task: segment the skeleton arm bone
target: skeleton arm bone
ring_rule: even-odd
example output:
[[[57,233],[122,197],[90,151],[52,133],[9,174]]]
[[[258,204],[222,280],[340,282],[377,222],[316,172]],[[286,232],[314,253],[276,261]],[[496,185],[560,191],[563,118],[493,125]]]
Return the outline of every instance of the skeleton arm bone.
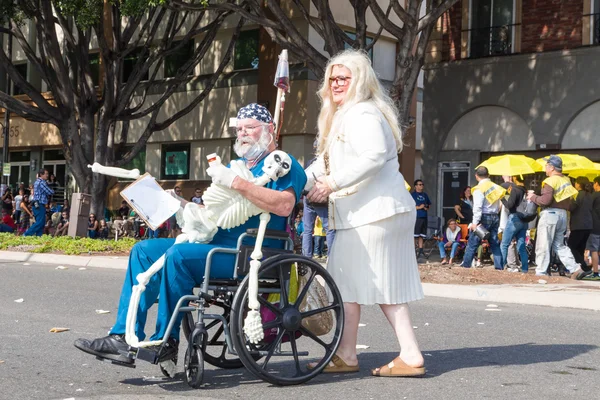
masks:
[[[111,176],[128,179],[138,179],[140,176],[140,172],[138,169],[128,170],[120,168],[103,166],[97,162],[92,165],[88,165],[88,168],[91,168],[94,173],[99,173],[105,175]]]
[[[295,204],[295,194],[293,189],[288,189],[284,191],[278,191],[255,185],[252,183],[236,178],[233,183],[232,188],[236,190],[251,202],[259,208],[265,211],[281,216],[285,217],[289,216]]]

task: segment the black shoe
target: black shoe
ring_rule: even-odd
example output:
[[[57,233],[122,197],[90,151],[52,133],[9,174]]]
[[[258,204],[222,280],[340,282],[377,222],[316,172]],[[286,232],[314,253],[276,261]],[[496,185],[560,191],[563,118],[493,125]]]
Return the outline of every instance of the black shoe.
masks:
[[[152,351],[159,352],[158,361],[160,363],[169,360],[173,360],[177,359],[179,343],[179,341],[171,337],[162,345],[157,345],[148,347],[147,349]]]
[[[102,358],[126,364],[134,364],[134,359],[128,355],[129,349],[129,345],[126,343],[124,335],[110,335],[105,337],[92,340],[78,338],[74,343],[75,347],[89,354]]]

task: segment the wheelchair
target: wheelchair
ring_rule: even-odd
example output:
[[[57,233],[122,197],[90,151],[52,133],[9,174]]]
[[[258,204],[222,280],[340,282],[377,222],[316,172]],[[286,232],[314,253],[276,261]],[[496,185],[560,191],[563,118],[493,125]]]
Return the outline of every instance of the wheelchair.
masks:
[[[284,245],[283,249],[262,247],[263,259],[258,273],[259,285],[259,300],[265,338],[257,344],[250,343],[243,330],[244,322],[248,309],[249,260],[254,246],[243,245],[244,239],[257,236],[259,229],[249,229],[238,238],[236,248],[212,248],[208,255],[205,270],[205,276],[197,294],[183,296],[178,302],[164,336],[168,338],[180,314],[184,314],[181,327],[182,335],[187,338],[184,366],[185,381],[193,388],[200,388],[203,382],[205,361],[213,366],[225,369],[246,367],[256,377],[273,384],[282,386],[300,384],[308,381],[318,375],[328,364],[339,347],[344,323],[343,301],[332,277],[319,263],[310,258],[292,253],[294,244],[287,232],[267,230],[264,237],[281,241]],[[233,275],[231,279],[210,279],[212,255],[219,253],[237,254]],[[311,285],[315,280],[324,285],[328,294],[328,303],[325,307],[303,311],[301,306]],[[332,313],[333,327],[327,334],[319,336],[302,324],[305,319],[325,312]],[[158,359],[164,344],[157,350],[129,347],[129,357],[159,364],[164,375],[168,377],[175,375]],[[305,284],[302,288],[297,287],[301,275]],[[274,295],[279,299],[275,302],[268,300]],[[297,296],[290,296],[295,289]],[[309,362],[313,363],[313,368],[308,367]],[[176,357],[172,362],[177,363]]]

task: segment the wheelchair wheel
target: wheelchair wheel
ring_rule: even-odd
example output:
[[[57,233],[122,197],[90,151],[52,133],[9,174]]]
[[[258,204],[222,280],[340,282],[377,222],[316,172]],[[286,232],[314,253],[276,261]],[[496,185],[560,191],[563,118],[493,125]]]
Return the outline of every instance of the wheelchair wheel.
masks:
[[[203,353],[201,348],[194,344],[189,346],[185,354],[184,367],[185,379],[187,383],[190,387],[198,389],[202,385],[204,370],[204,364]]]
[[[328,363],[337,350],[341,339],[344,317],[342,298],[332,278],[320,264],[313,260],[299,255],[284,254],[272,257],[263,262],[258,274],[259,278],[259,293],[276,292],[280,293],[280,300],[278,304],[272,304],[260,295],[261,308],[275,316],[273,320],[267,322],[263,316],[263,328],[266,332],[265,339],[257,345],[251,344],[243,331],[244,321],[248,311],[248,276],[243,280],[234,298],[231,317],[231,332],[234,346],[244,366],[256,376],[268,382],[278,385],[291,385],[303,383],[317,376]],[[328,305],[319,309],[302,312],[300,307],[308,292],[308,288],[318,282],[324,286],[328,294]],[[317,336],[303,325],[303,320],[325,312],[332,312],[333,327],[326,335]],[[296,299],[287,299],[290,292],[290,272],[291,268],[297,268],[306,279],[306,285],[300,289]],[[306,367],[309,362],[314,363],[314,369]],[[260,361],[254,358],[259,355],[263,357]]]
[[[214,320],[206,322],[207,338],[206,345],[204,348],[204,360],[211,365],[223,369],[235,369],[242,368],[244,365],[237,356],[229,354],[227,344],[225,341],[225,328],[221,320]],[[226,299],[226,301],[220,301],[211,305],[210,313],[220,314],[224,317],[228,324],[230,324],[231,306],[231,299]],[[182,329],[184,337],[189,338],[195,327],[195,323],[193,313],[185,313],[182,323]],[[261,356],[255,356],[257,360]]]

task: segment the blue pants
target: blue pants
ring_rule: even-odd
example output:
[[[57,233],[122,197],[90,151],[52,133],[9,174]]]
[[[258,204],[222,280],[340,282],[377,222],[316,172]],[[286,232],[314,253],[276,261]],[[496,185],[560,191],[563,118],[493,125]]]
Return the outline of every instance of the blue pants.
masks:
[[[304,230],[302,234],[302,254],[310,258],[313,254],[313,234],[315,222],[318,215],[321,218],[323,227],[326,233],[326,238],[328,249],[331,249],[335,235],[335,231],[328,229],[328,208],[324,206],[322,207],[315,207],[308,203],[305,196],[303,202],[304,206],[303,211],[303,228]]]
[[[137,275],[148,270],[153,263],[165,253],[166,259],[163,268],[151,278],[140,298],[139,307],[137,311],[136,334],[139,340],[144,340],[145,336],[144,330],[148,310],[160,295],[155,333],[150,340],[158,340],[163,338],[177,302],[184,295],[192,294],[194,286],[201,284],[204,276],[207,254],[214,247],[229,247],[218,243],[202,244],[185,243],[174,245],[175,239],[157,239],[139,242],[132,248],[120,299],[116,322],[112,328],[110,334],[124,334],[125,330],[127,313],[132,292],[132,286],[137,284]],[[232,278],[235,260],[235,255],[231,254],[217,253],[212,257],[210,277],[215,278]],[[178,340],[183,313],[179,313],[170,336]]]
[[[443,259],[447,256],[446,251],[445,244],[447,243],[442,242],[438,242],[438,245],[440,253],[440,257]],[[453,242],[451,246],[450,258],[454,258],[456,251],[460,245],[460,242]]]
[[[35,219],[35,223],[22,235],[24,236],[40,236],[43,234],[46,221],[46,211],[45,206],[40,203],[39,202],[37,207],[32,204],[32,208]]]
[[[517,241],[517,248],[521,261],[521,268],[523,272],[528,272],[528,256],[525,242],[526,236],[526,232],[528,228],[528,223],[524,222],[515,214],[510,214],[502,237],[501,247],[502,259],[502,266],[507,265],[507,260],[508,248],[515,237]]]
[[[0,233],[13,233],[14,231],[15,230],[11,227],[7,225],[0,223]]]
[[[499,270],[503,270],[502,259],[502,255],[498,239],[499,216],[495,214],[482,214],[481,224],[491,233],[488,240],[492,252],[495,269]],[[472,232],[470,233],[462,265],[467,268],[470,268],[474,257],[481,242],[480,238]]]
[[[324,247],[325,237],[323,236],[319,236],[315,235],[314,238],[314,246],[313,255],[315,256],[322,257],[324,252]]]

